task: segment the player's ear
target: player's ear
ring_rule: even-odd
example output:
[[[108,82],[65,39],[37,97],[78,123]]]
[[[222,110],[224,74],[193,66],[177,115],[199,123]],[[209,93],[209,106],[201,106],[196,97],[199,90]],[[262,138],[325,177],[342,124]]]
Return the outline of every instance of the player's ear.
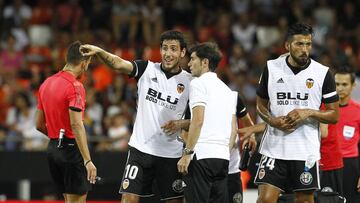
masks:
[[[206,67],[206,66],[209,67],[209,59],[205,58],[200,62]]]
[[[181,57],[184,57],[186,53],[186,49],[184,47],[181,52]]]
[[[288,52],[290,49],[290,44],[287,40],[285,43],[285,48]]]

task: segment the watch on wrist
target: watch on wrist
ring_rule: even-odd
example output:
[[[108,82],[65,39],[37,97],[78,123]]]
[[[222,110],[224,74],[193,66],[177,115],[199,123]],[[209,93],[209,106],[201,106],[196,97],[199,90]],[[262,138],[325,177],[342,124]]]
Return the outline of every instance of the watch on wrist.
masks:
[[[190,155],[194,153],[194,150],[188,149],[189,148],[184,148],[183,151],[183,155]]]

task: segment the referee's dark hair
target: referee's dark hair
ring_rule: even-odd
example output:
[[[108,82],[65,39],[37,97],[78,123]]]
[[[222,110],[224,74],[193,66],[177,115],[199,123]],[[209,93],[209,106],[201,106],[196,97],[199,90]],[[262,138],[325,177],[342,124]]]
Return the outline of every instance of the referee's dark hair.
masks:
[[[67,50],[66,59],[66,63],[72,64],[73,65],[77,65],[81,62],[89,59],[91,57],[89,56],[83,56],[80,51],[80,46],[83,44],[79,41],[76,41],[69,45],[69,46]]]
[[[209,70],[211,71],[215,71],[221,59],[221,54],[216,43],[208,42],[204,43],[203,43],[196,45],[189,50],[190,54],[194,52],[196,52],[196,56],[200,58],[201,60],[206,59],[210,60],[209,61]]]
[[[163,32],[160,37],[160,46],[162,46],[164,41],[167,40],[175,40],[179,41],[181,50],[186,49],[187,47],[187,43],[186,43],[184,35],[180,32],[175,30],[169,30],[164,32]]]
[[[313,29],[311,25],[304,23],[296,23],[292,25],[288,28],[288,30],[286,34],[286,41],[287,41],[291,40],[294,35],[312,35],[313,33]]]
[[[348,74],[350,75],[351,83],[354,84],[356,76],[355,77],[355,73],[351,67],[347,66],[343,66],[343,67],[338,68],[335,70],[335,74],[346,74],[344,75]]]

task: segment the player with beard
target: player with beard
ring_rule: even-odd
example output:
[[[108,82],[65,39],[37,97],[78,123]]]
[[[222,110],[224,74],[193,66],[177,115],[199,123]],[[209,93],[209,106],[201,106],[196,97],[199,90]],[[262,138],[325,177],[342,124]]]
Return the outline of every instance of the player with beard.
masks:
[[[318,162],[320,158],[319,123],[336,123],[338,119],[338,97],[334,80],[328,68],[310,58],[310,54],[312,46],[312,27],[302,23],[297,23],[289,27],[286,37],[285,47],[290,52],[276,59],[267,61],[267,65],[262,74],[257,92],[257,111],[260,116],[267,124],[259,149],[262,156],[254,182],[259,185],[259,194],[257,202],[276,202],[281,192],[291,190],[295,192],[296,202],[314,202],[313,192],[319,188],[319,170]],[[325,110],[319,110],[321,103],[325,103]]]
[[[125,169],[120,190],[122,194],[121,203],[138,203],[140,197],[153,196],[152,185],[156,179],[161,199],[169,203],[178,203],[182,202],[183,192],[182,185],[181,174],[177,172],[177,163],[182,154],[182,143],[175,140],[179,133],[176,133],[170,137],[165,134],[161,128],[167,121],[180,119],[184,114],[189,98],[189,87],[192,77],[189,73],[181,69],[179,64],[186,51],[186,43],[183,34],[177,31],[165,31],[160,38],[160,50],[162,62],[158,63],[143,60],[127,61],[100,48],[92,45],[83,45],[80,49],[83,55],[90,56],[95,55],[99,57],[105,64],[121,73],[125,73],[137,80],[138,91],[137,114],[129,144],[128,158]]]

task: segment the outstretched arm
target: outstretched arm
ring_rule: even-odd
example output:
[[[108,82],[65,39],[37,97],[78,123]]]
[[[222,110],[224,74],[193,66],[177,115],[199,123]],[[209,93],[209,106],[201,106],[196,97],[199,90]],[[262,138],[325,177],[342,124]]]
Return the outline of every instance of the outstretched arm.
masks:
[[[86,44],[80,46],[80,52],[85,56],[91,56],[95,55],[99,57],[103,62],[105,64],[109,67],[121,73],[124,73],[129,75],[133,70],[133,64],[129,61],[125,60],[120,57],[110,53],[104,50],[99,47],[92,45]]]

